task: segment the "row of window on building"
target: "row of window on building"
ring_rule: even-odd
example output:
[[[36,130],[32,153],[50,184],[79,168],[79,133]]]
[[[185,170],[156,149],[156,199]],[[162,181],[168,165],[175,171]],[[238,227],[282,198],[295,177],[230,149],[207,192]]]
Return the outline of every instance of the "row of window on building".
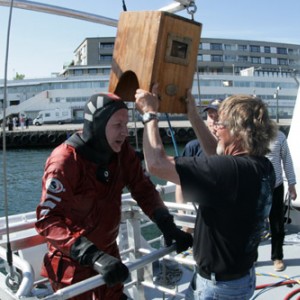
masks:
[[[299,49],[288,48],[284,47],[275,47],[267,46],[240,44],[234,44],[212,43],[200,43],[199,48],[201,50],[207,50],[224,51],[222,50],[237,51],[249,52],[260,53],[273,53],[286,55],[299,54]],[[110,42],[100,42],[99,45],[99,49],[113,49],[114,45],[114,43]]]
[[[300,63],[292,59],[282,58],[261,57],[253,56],[244,56],[238,55],[240,56],[232,55],[212,55],[206,54],[208,55],[199,54],[198,57],[198,61],[213,62],[235,62],[244,63],[259,64],[280,65],[284,66],[293,65],[297,65]],[[112,61],[112,55],[105,55],[101,54],[99,57],[99,61],[101,62],[105,62],[107,63]],[[78,71],[74,71],[76,76],[76,72],[82,74],[82,72]],[[96,70],[93,71],[96,73]]]
[[[260,64],[281,65],[295,65],[299,63],[292,59],[282,58],[260,57],[255,56],[227,55],[207,55],[199,54],[198,57],[198,61],[213,62],[236,62],[245,63]]]
[[[69,89],[76,89],[97,88],[104,89],[108,88],[109,84],[108,80],[101,80],[96,80],[84,81],[76,82],[78,81],[70,82],[63,82],[65,81],[50,84],[48,83],[28,86],[8,87],[9,94],[21,94],[25,93],[31,97],[35,94],[42,92],[46,90]],[[234,80],[234,86],[237,87],[264,88],[275,88],[279,85],[277,81],[272,82],[270,81],[264,82],[259,80],[255,81],[246,81]],[[210,79],[212,80],[205,79],[207,80],[200,80],[200,86],[207,86],[218,87],[223,86],[222,80],[216,79]],[[296,83],[292,82],[282,82],[281,87],[285,89],[296,89]],[[0,90],[0,94],[3,94],[3,89],[1,86]],[[81,100],[84,101],[85,99]]]
[[[263,46],[257,45],[235,44],[212,43],[200,43],[199,49],[202,50],[224,51],[240,51],[244,52],[263,53],[270,53],[286,55],[290,55],[299,54],[299,49],[293,48],[279,47]]]

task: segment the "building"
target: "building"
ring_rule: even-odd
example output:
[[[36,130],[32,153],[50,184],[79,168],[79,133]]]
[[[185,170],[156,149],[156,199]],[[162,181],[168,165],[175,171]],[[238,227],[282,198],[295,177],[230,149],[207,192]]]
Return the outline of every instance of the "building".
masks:
[[[244,40],[206,38],[202,38],[199,46],[198,65],[199,74],[226,74],[239,75],[241,70],[253,67],[257,75],[272,76],[279,76],[288,77],[300,71],[300,45]],[[74,66],[102,66],[109,65],[112,60],[112,56],[115,38],[87,38],[81,43],[75,51]],[[85,73],[84,69],[78,69],[65,70],[65,74]],[[88,71],[88,74],[92,74],[95,70]]]
[[[210,100],[216,98],[224,98],[229,95],[238,93],[255,94],[268,103],[271,116],[279,118],[292,118],[299,83],[297,75],[300,71],[300,45],[258,41],[224,39],[202,38],[199,47],[198,59],[193,88],[193,93],[201,105],[205,105]],[[44,109],[55,109],[61,107],[72,108],[74,120],[80,121],[83,117],[83,107],[86,100],[91,94],[101,91],[107,91],[109,83],[110,65],[111,65],[115,38],[104,37],[102,38],[87,38],[74,50],[74,61],[55,77],[30,80],[30,79],[8,81],[7,89],[7,115],[25,113],[28,117],[33,118],[37,115],[38,111]],[[3,88],[3,82],[0,82],[0,100],[3,104],[4,95]]]

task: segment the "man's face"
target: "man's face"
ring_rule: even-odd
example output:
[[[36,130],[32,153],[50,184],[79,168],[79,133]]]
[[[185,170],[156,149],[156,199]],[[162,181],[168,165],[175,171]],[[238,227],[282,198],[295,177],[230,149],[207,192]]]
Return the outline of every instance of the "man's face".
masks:
[[[210,108],[207,111],[207,125],[212,134],[216,136],[216,130],[214,126],[214,122],[217,122],[218,120],[218,114],[217,110]]]
[[[119,109],[112,115],[107,123],[105,131],[107,140],[109,145],[114,152],[120,152],[121,150],[122,145],[128,135],[128,130],[127,126],[128,122],[128,113],[127,109]]]
[[[226,125],[226,120],[220,116],[219,121],[216,122],[214,126],[216,131],[216,135],[218,139],[218,142],[216,151],[218,155],[221,155],[225,153],[226,148],[233,144],[234,143],[234,139]]]

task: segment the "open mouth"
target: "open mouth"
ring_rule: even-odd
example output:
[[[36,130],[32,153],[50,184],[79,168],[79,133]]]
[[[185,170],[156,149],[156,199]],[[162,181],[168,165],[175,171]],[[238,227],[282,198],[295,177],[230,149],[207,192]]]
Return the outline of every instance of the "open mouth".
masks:
[[[116,140],[115,143],[119,145],[122,145],[124,142],[124,140]]]

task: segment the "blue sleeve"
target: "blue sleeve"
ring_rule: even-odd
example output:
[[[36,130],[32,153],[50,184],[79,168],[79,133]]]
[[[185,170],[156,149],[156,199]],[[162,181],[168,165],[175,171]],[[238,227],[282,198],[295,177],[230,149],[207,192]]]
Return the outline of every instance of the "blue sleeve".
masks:
[[[187,143],[183,151],[182,156],[189,157],[198,156],[202,156],[200,155],[204,154],[204,153],[198,140],[195,139]]]

